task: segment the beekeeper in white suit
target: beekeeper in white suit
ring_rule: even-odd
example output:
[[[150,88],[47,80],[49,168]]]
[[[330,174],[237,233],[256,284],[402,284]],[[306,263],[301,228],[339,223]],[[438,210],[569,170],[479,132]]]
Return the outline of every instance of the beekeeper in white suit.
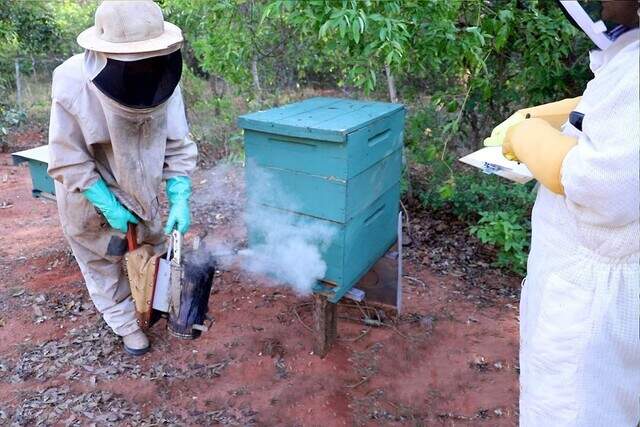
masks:
[[[121,261],[127,247],[125,235],[129,223],[137,224],[138,242],[161,246],[167,234],[175,228],[184,233],[189,227],[189,199],[191,192],[189,174],[195,167],[197,148],[189,138],[182,96],[178,84],[182,72],[181,48],[183,37],[179,28],[164,21],[161,9],[152,0],[133,1],[104,1],[95,12],[95,25],[80,34],[77,41],[86,51],[69,59],[56,69],[53,76],[49,144],[49,174],[56,180],[56,194],[62,227],[82,272],[91,298],[109,326],[123,338],[125,351],[135,355],[146,353],[150,343],[137,323],[129,284],[123,272]],[[169,217],[163,231],[159,196],[164,181],[170,206]]]
[[[573,23],[585,32],[600,49],[591,52],[591,68],[594,74],[581,98],[521,110],[495,129],[486,143],[490,145],[502,144],[504,156],[524,162],[541,184],[532,215],[532,240],[527,279],[522,291],[520,310],[521,345],[520,352],[520,426],[636,427],[640,421],[640,137],[640,122],[638,1],[617,0],[604,2],[561,1],[561,6]]]

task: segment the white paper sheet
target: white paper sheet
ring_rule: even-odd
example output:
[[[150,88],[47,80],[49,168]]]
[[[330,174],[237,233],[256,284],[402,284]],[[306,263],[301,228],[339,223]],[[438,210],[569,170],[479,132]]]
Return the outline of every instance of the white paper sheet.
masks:
[[[461,158],[460,161],[480,169],[485,173],[490,174],[494,174],[515,182],[522,183],[526,183],[533,179],[533,176],[529,170],[524,164],[507,160],[502,153],[502,147],[498,146],[494,147],[486,147]]]

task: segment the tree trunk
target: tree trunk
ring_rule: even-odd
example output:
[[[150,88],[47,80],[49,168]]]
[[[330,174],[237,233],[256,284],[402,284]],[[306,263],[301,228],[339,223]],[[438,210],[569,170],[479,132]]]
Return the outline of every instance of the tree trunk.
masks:
[[[20,61],[17,57],[15,60],[15,73],[16,95],[16,99],[17,109],[22,112],[22,91],[21,78],[20,65]]]
[[[395,80],[390,67],[388,63],[385,66],[385,74],[386,72],[390,101],[393,103],[397,103],[398,101],[395,83]]]
[[[256,99],[261,100],[262,89],[261,88],[259,76],[258,71],[258,63],[257,56],[254,56],[251,62],[251,73],[252,73],[254,89],[256,94]]]

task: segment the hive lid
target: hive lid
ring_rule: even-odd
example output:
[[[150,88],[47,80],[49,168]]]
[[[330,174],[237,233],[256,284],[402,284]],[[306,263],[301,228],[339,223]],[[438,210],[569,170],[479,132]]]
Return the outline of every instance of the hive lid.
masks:
[[[248,114],[239,117],[238,126],[246,130],[251,130],[289,136],[336,142],[345,142],[348,134],[365,126],[374,121],[389,115],[404,108],[403,104],[398,104],[370,101],[358,101],[346,99],[322,97],[317,97],[280,107]]]
[[[12,154],[13,161],[16,165],[25,161],[34,160],[45,163],[49,163],[49,156],[48,145],[45,145],[34,148],[13,153]]]

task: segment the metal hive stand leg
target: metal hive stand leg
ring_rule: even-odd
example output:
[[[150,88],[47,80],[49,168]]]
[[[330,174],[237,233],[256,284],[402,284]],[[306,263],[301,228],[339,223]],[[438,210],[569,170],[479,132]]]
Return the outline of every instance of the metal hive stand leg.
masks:
[[[319,357],[324,358],[336,340],[337,336],[337,304],[329,302],[326,296],[314,294],[314,328],[315,336],[314,351]]]

